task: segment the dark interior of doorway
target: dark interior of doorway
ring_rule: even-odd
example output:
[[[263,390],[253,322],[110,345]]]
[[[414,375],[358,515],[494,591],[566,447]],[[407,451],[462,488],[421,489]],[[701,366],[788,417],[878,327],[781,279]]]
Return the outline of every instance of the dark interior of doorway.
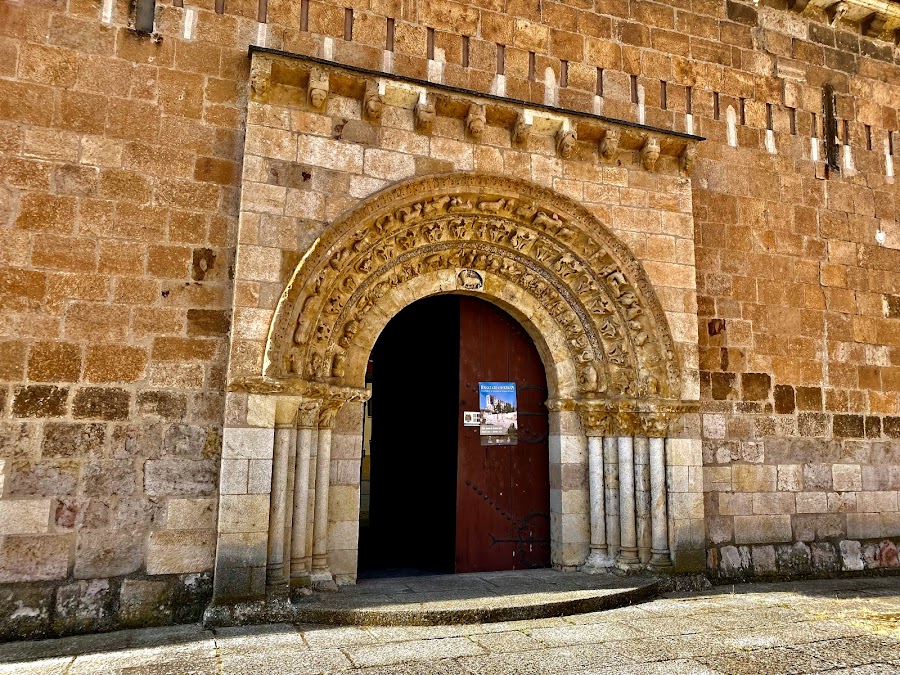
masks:
[[[368,522],[361,521],[359,549],[359,578],[418,573],[452,573],[454,569],[456,506],[458,385],[459,375],[460,296],[444,295],[420,300],[398,313],[385,328],[372,351],[369,375],[373,393],[366,412],[371,415],[370,456],[368,462],[369,480]]]

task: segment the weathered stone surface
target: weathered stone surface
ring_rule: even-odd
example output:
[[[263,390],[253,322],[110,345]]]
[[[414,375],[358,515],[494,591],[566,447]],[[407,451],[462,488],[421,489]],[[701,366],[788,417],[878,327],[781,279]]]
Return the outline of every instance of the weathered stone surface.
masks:
[[[128,391],[121,389],[89,387],[80,389],[76,392],[73,403],[73,417],[78,418],[89,418],[107,420],[123,420],[128,418],[130,402],[130,395]]]
[[[136,478],[139,474],[133,460],[100,460],[85,462],[82,468],[82,474],[83,494],[90,496],[104,496],[108,495],[129,496],[133,494],[135,490]]]
[[[48,422],[44,426],[44,432],[41,447],[42,457],[82,457],[97,456],[103,454],[106,434],[105,424],[97,423]]]
[[[60,417],[65,416],[69,390],[65,388],[46,385],[33,385],[25,387],[17,387],[14,391],[12,411],[16,417]]]
[[[177,574],[206,572],[212,570],[215,552],[215,530],[189,530],[177,531],[165,530],[151,533],[148,545],[146,566],[148,574]]]
[[[11,463],[11,470],[7,479],[5,489],[5,495],[12,497],[43,497],[71,495],[75,494],[79,479],[80,464],[73,460],[56,460],[37,462],[21,460],[16,460]]]
[[[52,629],[59,634],[75,633],[87,630],[96,630],[111,627],[115,612],[115,593],[108,579],[80,580],[58,588],[56,592],[55,609],[52,621]]]
[[[218,469],[216,460],[196,460],[167,458],[147,461],[144,466],[144,491],[149,495],[185,496],[189,497],[210,495],[214,493],[217,487]]]
[[[53,589],[45,585],[17,585],[0,588],[0,615],[3,619],[0,623],[0,639],[6,640],[27,639],[46,635],[49,629],[53,600]]]
[[[138,532],[127,532],[82,530],[78,534],[75,555],[74,576],[78,579],[85,579],[121,576],[132,573],[140,569],[144,561],[145,534]]]
[[[0,583],[64,579],[69,573],[69,563],[73,541],[72,535],[45,535],[8,535],[0,543]]]
[[[163,454],[199,459],[203,456],[206,442],[206,431],[199,427],[186,424],[172,424],[166,432],[163,441]]]
[[[124,626],[142,626],[165,625],[171,621],[173,612],[172,601],[174,594],[171,582],[165,581],[139,581],[132,579],[126,579],[122,584],[122,589],[119,598],[119,619]]]

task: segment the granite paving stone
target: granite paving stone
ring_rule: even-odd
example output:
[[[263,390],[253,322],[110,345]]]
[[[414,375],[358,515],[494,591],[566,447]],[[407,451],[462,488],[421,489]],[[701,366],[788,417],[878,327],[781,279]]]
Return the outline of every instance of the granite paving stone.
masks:
[[[669,594],[643,604],[584,614],[492,623],[421,626],[340,626],[286,623],[207,630],[198,625],[133,630],[39,641],[0,644],[0,675],[58,674],[63,675],[304,675],[352,673],[356,675],[659,675],[845,673],[854,675],[900,673],[900,633],[894,608],[900,597],[900,583],[892,586],[881,579],[855,579],[782,584],[755,584],[688,594]]]

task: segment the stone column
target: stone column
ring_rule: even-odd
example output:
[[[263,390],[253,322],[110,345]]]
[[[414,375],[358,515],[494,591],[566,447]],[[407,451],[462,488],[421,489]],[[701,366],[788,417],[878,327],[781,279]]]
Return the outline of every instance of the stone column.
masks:
[[[319,425],[316,467],[313,533],[312,567],[310,577],[313,587],[317,590],[337,590],[333,577],[329,569],[327,552],[328,540],[328,502],[330,479],[330,464],[332,431],[336,415],[344,401],[327,401],[322,404],[319,414]]]
[[[635,469],[636,536],[639,556],[642,565],[650,562],[651,552],[650,473],[649,460],[649,440],[646,436],[634,437]]]
[[[637,539],[636,528],[634,455],[633,438],[629,436],[619,436],[618,441],[620,513],[620,528],[621,546],[618,558],[618,565],[627,568],[631,568],[639,564],[640,560],[637,555]]]
[[[666,438],[655,437],[650,439],[649,449],[650,469],[651,508],[652,520],[651,526],[652,534],[652,544],[650,565],[660,568],[673,566],[669,548],[668,537],[667,493],[666,482],[665,451]]]
[[[313,445],[317,442],[317,435],[319,411],[319,403],[315,401],[306,401],[300,404],[298,413],[297,450],[295,466],[293,513],[293,526],[291,540],[290,573],[290,587],[308,587],[310,583],[310,553],[307,547],[310,470],[310,463]]]
[[[604,461],[605,500],[606,504],[606,539],[609,557],[612,561],[616,560],[620,547],[619,483],[618,452],[618,438],[614,436],[608,436],[603,439]]]
[[[279,400],[276,405],[276,414],[269,517],[269,527],[267,549],[266,581],[267,591],[279,593],[287,590],[284,558],[286,530],[288,468],[291,451],[295,441],[295,424],[296,404],[288,399],[283,401]]]
[[[588,457],[591,539],[589,556],[585,566],[589,568],[608,568],[612,563],[607,548],[604,476],[603,437],[591,434],[588,438]]]

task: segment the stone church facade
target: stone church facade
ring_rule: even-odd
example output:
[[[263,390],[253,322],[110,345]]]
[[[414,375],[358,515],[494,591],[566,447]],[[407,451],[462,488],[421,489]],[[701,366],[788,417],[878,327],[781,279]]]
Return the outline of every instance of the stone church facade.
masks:
[[[228,620],[232,608],[356,581],[359,563],[360,475],[367,365],[377,337],[399,311],[437,293],[479,296],[510,314],[532,339],[548,375],[550,563],[561,569],[643,569],[732,580],[897,570],[900,526],[900,196],[893,173],[900,146],[900,3],[869,0],[605,2],[364,0],[342,3],[299,0],[1,0],[0,5],[0,613],[3,637],[59,634],[198,619]]]

